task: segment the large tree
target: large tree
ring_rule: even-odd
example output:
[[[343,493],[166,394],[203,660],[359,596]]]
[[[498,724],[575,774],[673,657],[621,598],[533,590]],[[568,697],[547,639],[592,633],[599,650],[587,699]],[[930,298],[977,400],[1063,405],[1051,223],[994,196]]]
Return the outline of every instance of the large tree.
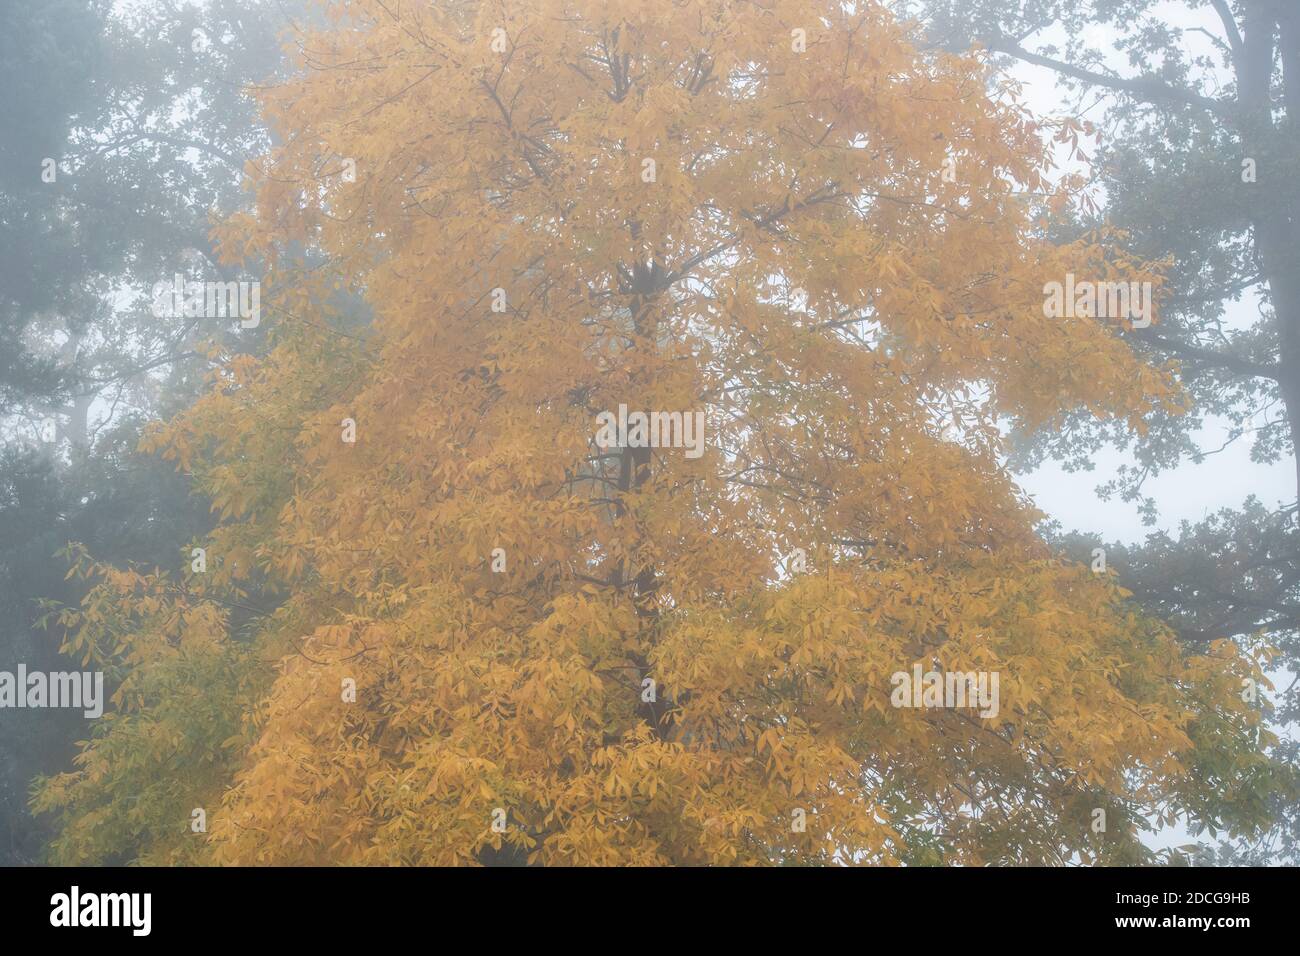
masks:
[[[1127,862],[1150,859],[1140,832],[1173,812],[1251,833],[1278,786],[1255,711],[1240,692],[1258,666],[1224,641],[1192,655],[1103,576],[1052,556],[1033,530],[1036,515],[1001,465],[1003,420],[1032,424],[1076,408],[1138,428],[1152,409],[1179,403],[1168,375],[1135,357],[1118,322],[1044,316],[1043,286],[1068,274],[1158,282],[1104,235],[1053,245],[1037,215],[1047,161],[1043,127],[985,92],[988,73],[977,59],[918,52],[886,11],[873,2],[582,2],[394,4],[372,0],[331,8],[338,24],[304,42],[300,77],[264,95],[282,144],[253,167],[258,208],[223,229],[223,253],[266,261],[273,347],[265,356],[226,355],[207,395],[149,439],[187,471],[223,516],[188,576],[102,566],[81,553],[77,567],[97,582],[82,607],[61,613],[71,650],[113,670],[120,710],[97,727],[75,770],[44,782],[37,805],[62,814],[56,859],[292,863]],[[912,670],[999,675],[996,707],[909,707],[891,691]],[[704,417],[703,443],[645,443],[601,429],[621,409]],[[348,294],[365,298],[373,322],[344,321]]]

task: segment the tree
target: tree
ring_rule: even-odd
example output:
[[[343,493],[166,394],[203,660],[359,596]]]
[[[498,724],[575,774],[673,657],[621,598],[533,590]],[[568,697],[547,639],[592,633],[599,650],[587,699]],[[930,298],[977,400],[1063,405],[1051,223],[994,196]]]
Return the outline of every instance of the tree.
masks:
[[[0,354],[0,414],[4,414],[20,395],[54,396],[64,383],[54,369],[24,347],[23,334],[34,315],[77,301],[67,277],[79,278],[81,264],[71,223],[50,211],[60,190],[56,161],[61,160],[69,128],[77,114],[89,106],[91,90],[90,78],[98,60],[101,23],[97,8],[86,0],[54,0],[42,5],[20,4],[5,0],[0,5],[0,82],[6,91],[0,110],[5,136],[0,141],[0,334],[8,345]]]
[[[1022,435],[1020,462],[1030,468],[1050,456],[1073,468],[1090,468],[1093,455],[1108,442],[1132,450],[1134,460],[1103,486],[1102,493],[1139,501],[1152,522],[1158,504],[1142,491],[1147,478],[1185,462],[1202,460],[1245,438],[1259,463],[1293,460],[1300,480],[1300,286],[1297,117],[1300,113],[1300,7],[1280,0],[1189,0],[1174,6],[1143,0],[1111,2],[901,0],[896,6],[923,18],[930,35],[953,49],[979,44],[999,55],[1053,70],[1078,103],[1105,104],[1097,167],[1108,201],[1097,217],[1084,216],[1075,229],[1088,229],[1101,215],[1128,234],[1136,254],[1172,262],[1161,324],[1128,333],[1137,351],[1155,362],[1176,361],[1178,380],[1192,400],[1191,414],[1172,416],[1156,411],[1147,432],[1137,435],[1073,414],[1059,430]],[[1223,635],[1276,646],[1283,672],[1300,664],[1300,560],[1295,499],[1265,503],[1253,498],[1196,523],[1184,522],[1176,535],[1156,534],[1143,546],[1106,546],[1122,583],[1150,609],[1171,621],[1189,647]],[[1279,855],[1294,862],[1300,849],[1300,823],[1295,805],[1279,808],[1278,826],[1256,844],[1239,848],[1249,862]],[[1273,714],[1283,724],[1300,718],[1300,692],[1291,681],[1277,692]],[[1258,318],[1244,325],[1232,321],[1228,307],[1258,299]],[[1077,555],[1099,542],[1081,533],[1060,540]],[[1300,753],[1286,740],[1279,752],[1294,762]],[[1085,38],[1111,37],[1111,50]],[[1222,423],[1226,438],[1202,427]]]
[[[1103,235],[1053,245],[1037,212],[1047,163],[1042,126],[984,92],[988,74],[978,60],[918,51],[877,3],[645,4],[550,1],[523,5],[351,3],[303,47],[301,76],[263,95],[281,144],[254,167],[257,210],[223,225],[222,254],[264,261],[273,346],[265,356],[224,355],[206,396],[147,439],[192,477],[222,518],[204,544],[205,568],[184,577],[77,561],[94,585],[82,607],[59,612],[72,651],[115,670],[121,711],[98,725],[75,770],[44,782],[36,806],[62,814],[56,859],[93,862],[136,846],[143,861],[418,863],[1129,862],[1153,858],[1138,839],[1148,820],[1177,813],[1251,833],[1286,782],[1259,750],[1270,741],[1242,690],[1261,664],[1224,641],[1192,655],[1107,578],[1053,556],[1032,530],[1036,517],[1000,464],[1002,421],[1033,425],[1078,407],[1141,428],[1144,415],[1180,403],[1167,372],[1144,365],[1124,341],[1120,321],[1045,316],[1043,286],[1068,274],[1157,283],[1160,277]],[[986,707],[910,705],[899,680],[915,671],[1000,680]],[[657,414],[655,443],[634,430],[640,412]],[[346,297],[363,297],[374,318],[362,323]]]
[[[59,635],[44,632],[36,625],[41,615],[40,600],[75,604],[87,591],[80,580],[67,580],[67,561],[60,553],[72,539],[119,561],[139,561],[171,568],[178,566],[176,542],[204,532],[212,525],[203,502],[190,494],[185,478],[155,458],[136,453],[140,423],[128,420],[99,437],[94,459],[77,468],[60,470],[47,455],[9,448],[0,455],[0,609],[5,625],[0,669],[12,674],[20,661],[31,671],[54,672],[78,669],[79,664],[59,655]],[[52,834],[49,820],[35,819],[27,812],[28,788],[36,774],[50,774],[66,767],[75,752],[74,742],[85,736],[89,728],[80,710],[5,709],[2,713],[0,797],[0,857],[6,865],[39,863]]]
[[[212,525],[205,501],[187,495],[187,481],[164,463],[136,452],[142,422],[187,406],[203,384],[204,357],[194,349],[199,340],[215,337],[244,352],[260,348],[257,330],[237,330],[232,319],[151,314],[150,287],[180,272],[192,277],[221,277],[209,237],[211,212],[239,208],[242,164],[270,144],[247,87],[272,77],[281,61],[276,33],[300,11],[296,1],[267,6],[243,0],[217,0],[197,6],[53,2],[0,5],[0,65],[5,91],[0,150],[0,559],[0,672],[68,670],[70,662],[57,653],[63,635],[40,631],[41,600],[75,603],[86,593],[82,580],[65,581],[67,561],[55,554],[75,539],[101,557],[175,571],[191,562],[186,544]],[[50,835],[49,820],[31,816],[27,806],[31,779],[67,767],[75,742],[88,732],[79,711],[0,709],[0,863],[36,863]],[[131,859],[135,843],[120,852]]]
[[[70,127],[92,106],[92,77],[100,60],[101,11],[85,0],[55,0],[43,5],[6,2],[0,4],[0,125],[0,277],[0,423],[18,406],[33,401],[48,402],[65,394],[71,383],[52,360],[29,347],[33,323],[49,311],[75,311],[84,300],[85,261],[77,248],[75,231],[61,200],[66,181],[58,178]],[[61,581],[63,574],[51,552],[34,560],[30,550],[42,530],[58,521],[60,500],[53,492],[56,481],[48,459],[31,449],[19,449],[0,445],[0,612],[3,616],[0,668],[11,672],[17,660],[48,662],[50,658],[25,629],[10,624],[31,617],[30,587]],[[27,784],[37,771],[51,772],[63,763],[80,731],[74,721],[28,711],[0,712],[0,861],[36,860],[43,835],[26,814]]]
[[[155,314],[152,287],[179,274],[188,279],[241,279],[217,263],[209,234],[213,215],[234,211],[245,198],[239,190],[244,163],[270,145],[249,89],[273,80],[282,60],[276,37],[301,3],[277,4],[273,10],[244,0],[218,0],[198,6],[167,4],[128,6],[107,16],[92,107],[85,109],[62,152],[57,205],[46,202],[42,215],[66,224],[80,270],[55,285],[74,287],[77,299],[34,318],[30,332],[69,383],[65,402],[51,403],[29,393],[19,409],[28,422],[56,419],[60,441],[86,451],[96,435],[89,411],[99,403],[117,414],[164,415],[188,403],[201,384],[204,362],[195,345],[222,336],[233,348],[256,349],[257,330],[234,331],[236,323],[225,316]]]

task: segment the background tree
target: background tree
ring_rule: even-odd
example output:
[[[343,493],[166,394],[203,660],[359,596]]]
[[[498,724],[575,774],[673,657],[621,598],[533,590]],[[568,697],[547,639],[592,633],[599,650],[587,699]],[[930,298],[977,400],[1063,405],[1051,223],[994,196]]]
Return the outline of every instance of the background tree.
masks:
[[[303,43],[299,77],[263,96],[281,144],[253,169],[258,205],[222,230],[223,256],[266,262],[273,347],[265,356],[227,354],[205,397],[148,440],[176,461],[220,512],[204,574],[177,576],[77,561],[94,585],[80,608],[61,611],[71,651],[114,669],[120,712],[98,724],[75,769],[44,782],[36,806],[60,813],[59,860],[103,861],[138,843],[140,859],[265,863],[1146,862],[1141,831],[1176,812],[1251,834],[1284,783],[1258,750],[1270,740],[1239,691],[1259,665],[1223,641],[1192,655],[1105,578],[1049,555],[1000,460],[1004,419],[1029,428],[1074,408],[1139,429],[1151,410],[1180,404],[1166,373],[1145,365],[1106,321],[1043,317],[1043,284],[1070,271],[1147,282],[1160,278],[1102,236],[1047,243],[1034,194],[1045,190],[1044,128],[984,93],[990,75],[976,59],[918,52],[876,3],[646,4],[549,2],[330,7],[338,26]],[[892,707],[891,676],[913,668],[1000,673],[998,713]],[[597,441],[597,415],[621,408],[708,416],[704,453]],[[192,807],[208,810],[209,835],[187,832]],[[375,320],[360,326],[346,295],[363,296]]]
[[[234,329],[233,320],[153,315],[151,287],[180,273],[192,278],[225,278],[209,238],[213,211],[239,208],[242,164],[269,144],[248,89],[273,77],[281,59],[278,39],[301,5],[219,0],[204,5],[59,2],[0,4],[0,67],[5,79],[0,131],[0,557],[0,669],[62,670],[73,663],[57,654],[62,635],[37,628],[41,599],[75,603],[86,591],[81,580],[65,581],[67,561],[56,553],[75,539],[98,555],[177,570],[190,559],[187,544],[211,525],[207,506],[170,467],[136,451],[143,422],[188,405],[202,385],[207,360],[195,346],[214,337],[242,350],[259,348],[260,332]],[[68,766],[73,741],[87,732],[79,712],[0,710],[0,863],[39,861],[50,834],[49,821],[31,817],[26,806],[31,779]],[[42,180],[43,158],[58,160],[52,181]]]
[[[60,300],[73,292],[72,284],[59,278],[80,266],[71,221],[54,211],[60,187],[52,162],[61,159],[70,125],[93,102],[91,80],[98,59],[101,23],[97,10],[84,0],[54,0],[49,4],[35,5],[5,0],[0,7],[0,79],[6,92],[0,106],[4,135],[0,140],[0,334],[8,345],[0,355],[0,414],[7,410],[18,395],[53,394],[59,381],[49,363],[42,363],[24,347],[23,333],[34,315],[69,304]]]
[[[1142,489],[1148,478],[1246,439],[1257,463],[1293,460],[1300,471],[1300,235],[1300,7],[1288,0],[1189,0],[1174,5],[1146,0],[1031,0],[900,0],[893,7],[921,19],[930,36],[953,50],[978,43],[1000,57],[1053,70],[1077,111],[1105,106],[1096,166],[1106,201],[1097,215],[1081,210],[1075,233],[1103,218],[1127,231],[1138,254],[1172,262],[1160,325],[1127,333],[1135,348],[1153,362],[1177,361],[1179,382],[1193,400],[1190,415],[1155,414],[1149,431],[1133,434],[1075,413],[1048,430],[1021,435],[1019,465],[1032,468],[1049,456],[1072,468],[1090,468],[1097,451],[1110,444],[1133,455],[1101,491],[1138,501],[1152,522],[1158,506]],[[1196,523],[1183,522],[1176,534],[1156,533],[1142,546],[1108,545],[1106,554],[1127,588],[1175,628],[1192,648],[1221,635],[1268,642],[1280,649],[1283,672],[1300,673],[1300,541],[1297,537],[1295,498],[1269,503],[1253,498]],[[1256,843],[1235,848],[1242,860],[1298,859],[1296,806],[1278,807],[1278,826]],[[1300,719],[1300,690],[1288,679],[1274,696],[1278,722]],[[1067,552],[1083,556],[1100,541],[1082,532],[1061,537]],[[1285,741],[1278,753],[1296,761],[1296,742]],[[1257,319],[1243,323],[1232,320],[1257,304]],[[1227,440],[1202,426],[1223,423]]]

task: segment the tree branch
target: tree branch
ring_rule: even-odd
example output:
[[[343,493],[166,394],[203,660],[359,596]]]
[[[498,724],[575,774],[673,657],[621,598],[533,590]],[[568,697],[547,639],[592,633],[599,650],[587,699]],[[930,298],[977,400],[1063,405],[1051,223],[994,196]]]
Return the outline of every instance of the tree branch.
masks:
[[[1244,49],[1241,35],[1231,10],[1226,0],[1211,0],[1211,4],[1219,16],[1224,26],[1227,39],[1235,60],[1239,59]]]
[[[1167,338],[1147,330],[1139,330],[1132,333],[1133,337],[1142,342],[1180,357],[1185,358],[1216,368],[1246,376],[1267,378],[1277,381],[1281,381],[1282,371],[1280,365],[1260,363]]]
[[[1170,85],[1155,77],[1126,78],[1099,73],[1063,61],[1026,50],[1015,41],[1002,37],[993,37],[982,40],[989,50],[1009,55],[1028,63],[1044,67],[1086,83],[1126,93],[1140,100],[1151,103],[1173,103],[1192,106],[1208,110],[1231,124],[1236,120],[1231,103],[1202,95],[1189,90]]]

